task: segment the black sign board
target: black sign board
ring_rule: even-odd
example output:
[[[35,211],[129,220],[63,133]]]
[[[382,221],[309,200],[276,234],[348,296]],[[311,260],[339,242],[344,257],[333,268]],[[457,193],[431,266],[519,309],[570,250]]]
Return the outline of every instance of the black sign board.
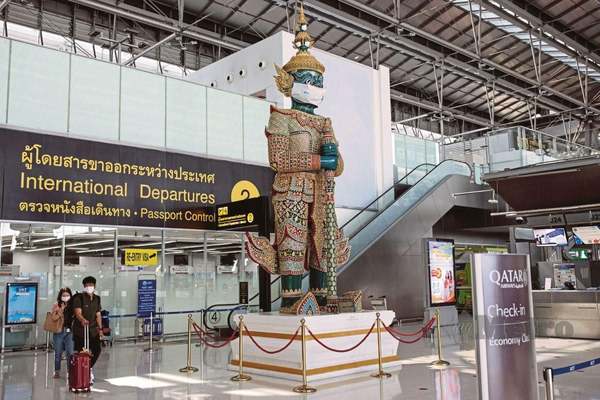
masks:
[[[239,281],[239,304],[248,304],[249,300],[249,295],[248,282],[243,281]]]
[[[247,198],[247,193],[269,194],[274,172],[270,168],[230,161],[212,159],[164,151],[113,144],[0,128],[0,191],[2,200],[0,218],[6,220],[86,224],[204,229],[214,229],[216,225],[215,206]]]
[[[216,230],[255,231],[262,226],[269,226],[270,216],[270,200],[267,196],[262,196],[241,201],[233,202],[225,204],[221,204],[216,207]]]

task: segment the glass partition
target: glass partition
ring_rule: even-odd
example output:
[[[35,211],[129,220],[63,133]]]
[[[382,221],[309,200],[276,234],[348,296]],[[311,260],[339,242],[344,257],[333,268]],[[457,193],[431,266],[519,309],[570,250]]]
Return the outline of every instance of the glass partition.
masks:
[[[156,312],[163,322],[163,332],[167,337],[186,333],[186,319],[189,312],[199,324],[202,320],[202,311],[213,304],[209,327],[225,327],[230,310],[238,306],[240,281],[247,281],[250,297],[258,292],[258,267],[244,255],[244,237],[242,233],[185,230],[61,225],[49,224],[1,223],[1,242],[0,291],[4,290],[6,282],[17,279],[27,279],[39,282],[37,336],[35,327],[22,329],[18,332],[7,333],[6,347],[22,348],[45,344],[46,337],[42,328],[46,312],[50,310],[61,287],[69,287],[74,293],[82,291],[82,279],[89,275],[97,278],[96,294],[100,296],[103,309],[109,312],[113,340],[142,339],[142,319],[138,318],[138,279],[156,279]],[[125,262],[125,250],[154,250],[157,256],[155,265],[143,266]]]
[[[149,146],[268,164],[266,145],[257,147],[256,143],[264,143],[264,129],[268,122],[270,102],[206,87],[194,82],[182,80],[22,42],[12,39],[0,38],[0,122],[32,129]]]

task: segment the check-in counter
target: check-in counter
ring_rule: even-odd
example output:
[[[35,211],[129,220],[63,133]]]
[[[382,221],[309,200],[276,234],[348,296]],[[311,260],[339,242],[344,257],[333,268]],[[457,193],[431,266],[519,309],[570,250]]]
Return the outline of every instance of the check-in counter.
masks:
[[[536,329],[536,336],[549,337],[595,339],[600,339],[600,291],[582,290],[553,290],[547,291],[533,290],[534,314]]]

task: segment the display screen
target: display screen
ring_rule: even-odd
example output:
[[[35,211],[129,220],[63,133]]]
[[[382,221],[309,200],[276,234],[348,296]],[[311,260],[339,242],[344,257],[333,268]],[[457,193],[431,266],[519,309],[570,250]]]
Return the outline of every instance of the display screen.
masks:
[[[432,306],[447,305],[454,304],[456,301],[455,278],[454,257],[454,243],[450,240],[430,240],[427,242],[428,252],[430,297]]]
[[[36,324],[37,308],[38,284],[33,282],[21,283],[16,283],[12,282],[7,284],[5,310],[5,325]]]
[[[567,245],[567,240],[566,233],[564,228],[552,228],[548,229],[535,229],[534,232],[535,237],[537,246],[563,246]]]
[[[583,226],[581,227],[574,227],[573,232],[575,236],[576,244],[586,244],[590,245],[595,244],[600,244],[600,227],[596,226]]]

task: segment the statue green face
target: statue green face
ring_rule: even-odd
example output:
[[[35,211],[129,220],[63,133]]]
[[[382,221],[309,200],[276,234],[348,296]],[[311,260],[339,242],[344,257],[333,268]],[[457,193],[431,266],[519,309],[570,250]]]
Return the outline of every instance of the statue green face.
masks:
[[[300,70],[292,73],[294,80],[291,96],[293,101],[293,108],[310,113],[314,113],[314,109],[318,107],[324,99],[325,91],[323,87],[323,75],[315,71],[309,70]]]

